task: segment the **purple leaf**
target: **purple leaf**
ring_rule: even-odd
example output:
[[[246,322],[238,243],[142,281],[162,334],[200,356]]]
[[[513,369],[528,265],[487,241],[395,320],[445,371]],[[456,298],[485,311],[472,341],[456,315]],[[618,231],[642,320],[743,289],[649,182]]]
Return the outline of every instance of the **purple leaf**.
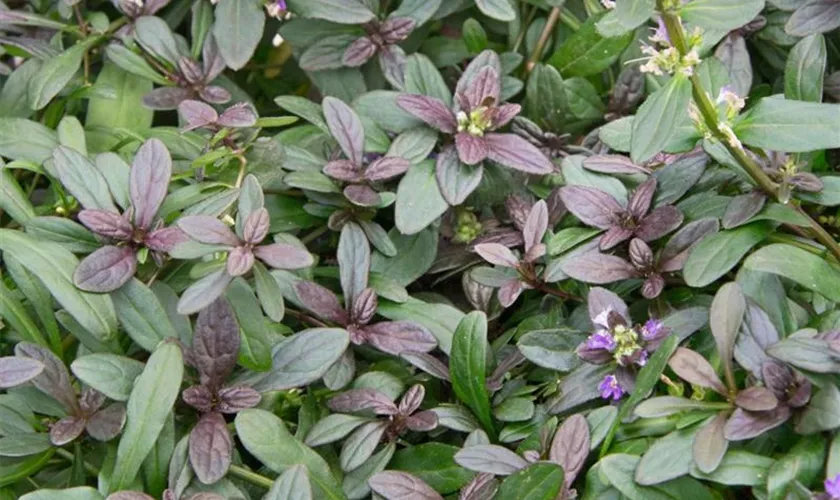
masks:
[[[484,136],[488,149],[488,158],[493,161],[509,168],[532,174],[549,174],[555,170],[553,163],[536,147],[519,136],[512,134],[503,134],[491,133]]]
[[[524,289],[522,284],[517,277],[505,282],[499,289],[497,294],[500,304],[505,308],[511,306],[518,298]]]
[[[347,182],[358,182],[363,179],[362,170],[352,160],[335,160],[329,162],[323,169],[323,173],[334,179]]]
[[[636,268],[643,269],[652,269],[654,256],[650,247],[641,239],[634,239],[630,241],[629,250],[629,256],[631,261]]]
[[[231,98],[230,92],[224,88],[219,86],[207,86],[202,88],[198,92],[200,97],[206,101],[215,104],[223,104],[228,102]]]
[[[448,366],[432,355],[426,353],[414,352],[402,352],[400,356],[416,367],[441,380],[449,381],[450,379]]]
[[[383,75],[388,82],[395,88],[401,89],[405,87],[405,77],[406,55],[402,48],[398,45],[388,45],[378,52],[378,61]]]
[[[78,404],[74,390],[70,382],[70,375],[62,361],[48,349],[42,346],[27,342],[18,342],[14,348],[15,355],[19,358],[34,360],[42,365],[43,371],[31,380],[32,384],[41,391],[49,395],[62,404],[69,413],[76,414],[80,413],[80,408]]]
[[[458,500],[484,500],[495,497],[498,487],[498,483],[494,478],[494,474],[483,473],[479,473],[462,489]]]
[[[484,66],[478,71],[476,75],[470,82],[463,94],[469,104],[469,108],[464,110],[468,112],[487,105],[494,106],[498,102],[501,91],[501,81],[496,69],[491,66]]]
[[[504,447],[496,445],[472,445],[464,448],[455,454],[454,459],[456,463],[467,469],[477,472],[484,472],[496,475],[509,475],[519,470],[527,467],[528,463],[518,455]]]
[[[361,325],[367,325],[375,313],[378,306],[378,299],[375,291],[371,288],[365,288],[358,295],[354,301],[352,307],[352,312],[351,316],[354,323]]]
[[[250,408],[254,407],[261,401],[261,397],[260,393],[250,387],[242,385],[227,387],[218,391],[217,397],[218,399],[217,410],[222,413],[231,414]]]
[[[568,259],[561,264],[562,271],[574,279],[588,283],[597,284],[604,284],[631,278],[637,275],[636,269],[629,263],[620,257],[596,252],[587,252],[572,259]]]
[[[342,57],[342,65],[349,67],[356,67],[361,66],[371,59],[377,52],[377,47],[368,36],[364,36],[357,39],[350,44],[345,51]]]
[[[126,420],[126,406],[122,403],[114,403],[92,415],[87,422],[86,429],[88,434],[95,439],[101,441],[108,441],[116,437],[121,432]]]
[[[322,104],[324,117],[331,133],[338,143],[347,158],[357,165],[362,165],[364,150],[364,129],[361,121],[355,111],[342,101],[330,96],[324,98]]]
[[[178,112],[181,118],[186,124],[181,130],[188,131],[203,127],[216,123],[219,117],[218,113],[210,106],[203,102],[195,100],[185,100],[178,105]]]
[[[633,236],[633,231],[620,226],[612,226],[603,234],[599,240],[599,248],[602,250],[608,250],[625,241]]]
[[[94,232],[100,235],[121,240],[126,240],[130,238],[133,232],[133,228],[129,221],[121,215],[110,211],[97,209],[84,209],[78,213],[79,221],[89,229]]]
[[[255,126],[258,118],[257,114],[252,105],[246,102],[241,102],[226,109],[221,115],[218,120],[218,124],[225,127],[236,128],[243,128]]]
[[[531,249],[542,242],[543,237],[548,227],[548,211],[545,201],[540,200],[532,208],[524,226],[523,233],[524,245],[526,252],[530,252]]]
[[[720,412],[700,429],[696,435],[693,444],[693,455],[694,461],[699,469],[705,473],[712,473],[719,465],[728,448],[728,442],[724,435],[724,428],[726,421],[728,415],[724,412]]]
[[[373,492],[387,500],[443,500],[443,497],[419,478],[406,472],[396,471],[383,471],[375,474],[368,480],[368,484]]]
[[[86,387],[82,392],[79,401],[79,406],[83,415],[91,415],[100,409],[104,403],[106,398],[104,394],[96,390],[89,387]]]
[[[240,240],[232,230],[225,224],[216,218],[208,216],[198,215],[181,217],[177,222],[178,227],[191,238],[201,243],[216,245],[224,245],[235,247],[240,245]]]
[[[650,174],[652,170],[635,164],[627,157],[620,155],[597,155],[591,156],[583,160],[582,164],[585,169],[593,171],[610,174]]]
[[[651,273],[643,283],[641,291],[643,296],[646,298],[651,299],[658,297],[664,288],[665,284],[664,278],[659,273]]]
[[[484,138],[485,137],[475,136],[465,132],[458,132],[455,137],[455,143],[459,158],[464,163],[468,165],[474,165],[483,161],[488,156],[488,148]]]
[[[399,403],[398,407],[401,414],[405,415],[409,415],[415,412],[420,406],[425,396],[425,387],[421,384],[415,384],[404,394]]]
[[[153,90],[144,96],[142,100],[144,105],[150,109],[159,110],[170,110],[177,109],[180,103],[193,97],[193,91],[176,87],[162,87]]]
[[[628,307],[621,298],[612,291],[599,287],[594,287],[590,289],[587,299],[588,310],[590,319],[594,321],[597,317],[607,311],[611,311],[617,313],[624,319],[626,323],[630,323],[630,317]]]
[[[765,412],[749,412],[740,408],[736,409],[726,423],[724,430],[725,437],[729,441],[739,441],[754,438],[782,424],[787,421],[791,414],[790,408],[785,405],[779,405],[776,409]]]
[[[364,172],[364,177],[370,181],[383,181],[400,175],[407,171],[411,164],[407,159],[395,156],[386,156],[376,160],[367,167]]]
[[[152,231],[146,235],[143,244],[152,251],[168,253],[172,251],[179,244],[187,242],[190,238],[180,229],[176,227],[170,227]]]
[[[368,388],[363,389],[355,389],[344,392],[335,396],[328,401],[327,405],[333,411],[345,413],[357,412],[369,409],[379,415],[395,415],[399,412],[397,406],[384,394],[374,389]]]
[[[442,102],[435,98],[422,95],[412,94],[402,94],[397,97],[397,103],[399,107],[436,129],[447,134],[454,134],[457,128],[457,124],[454,116],[450,109]]]
[[[199,64],[188,57],[183,56],[178,59],[177,64],[178,69],[182,75],[190,85],[191,84],[203,83],[204,74],[203,73],[203,69]]]
[[[366,326],[364,328],[368,343],[380,350],[397,356],[402,352],[408,351],[417,352],[429,352],[437,346],[437,341],[425,327],[411,321],[396,321],[394,322],[384,322]]]
[[[565,474],[564,479],[566,487],[570,487],[581,470],[588,456],[590,449],[590,433],[587,421],[581,414],[569,416],[556,432],[549,451],[550,460],[562,466]]]
[[[228,274],[233,277],[240,276],[250,271],[254,265],[255,259],[254,254],[250,248],[246,246],[239,246],[234,248],[229,252],[226,263],[226,269]]]
[[[299,299],[305,308],[312,312],[320,318],[343,325],[348,323],[347,314],[340,304],[338,298],[333,292],[322,286],[310,281],[300,281],[294,285]]]
[[[141,492],[124,490],[122,491],[116,492],[109,495],[105,500],[155,500],[154,497]]]
[[[251,212],[245,222],[243,230],[243,240],[248,243],[255,244],[264,240],[268,232],[270,224],[270,219],[268,210],[264,208],[260,208],[252,212]]]
[[[99,293],[111,292],[121,287],[135,274],[137,261],[134,249],[130,247],[105,246],[95,251],[80,262],[73,275],[74,284],[79,288],[85,291]]]
[[[475,246],[474,249],[483,259],[495,265],[511,268],[517,268],[519,265],[519,260],[511,250],[501,244],[495,243],[483,243]]]
[[[738,392],[734,403],[739,407],[745,410],[759,412],[773,410],[779,405],[779,401],[771,390],[765,387],[757,386],[753,386]]]
[[[51,443],[56,446],[62,446],[74,440],[81,435],[84,430],[86,424],[85,419],[74,416],[69,416],[62,419],[51,425],[49,434]]]
[[[44,370],[44,364],[36,359],[25,357],[9,356],[7,357],[0,357],[0,389],[6,389],[20,385],[25,383],[40,375]]]
[[[724,396],[728,396],[728,392],[712,366],[704,357],[694,351],[685,348],[679,347],[669,360],[668,363],[672,370],[681,378],[689,383],[713,390]]]
[[[314,265],[314,260],[311,254],[306,250],[292,244],[280,243],[272,244],[255,247],[253,251],[255,256],[270,267],[281,269],[301,269]]]
[[[189,442],[189,456],[192,467],[199,481],[205,484],[214,484],[226,475],[231,463],[233,447],[232,439],[221,414],[213,412],[204,414],[190,433]]]
[[[189,405],[202,412],[209,412],[213,410],[215,395],[207,386],[201,385],[196,385],[185,389],[182,393],[182,399]]]
[[[200,375],[201,383],[212,388],[216,387],[230,375],[235,367],[241,340],[238,326],[234,313],[226,299],[220,298],[201,311],[196,320],[192,351],[195,363]]]
[[[417,24],[415,20],[409,17],[390,17],[381,24],[379,30],[379,34],[387,44],[395,44],[406,39],[415,28]]]
[[[560,189],[560,198],[569,211],[584,223],[600,229],[608,229],[616,224],[617,215],[625,211],[612,196],[598,189],[580,186],[567,186]]]
[[[521,112],[521,106],[518,104],[513,104],[509,103],[507,104],[503,104],[494,109],[491,129],[495,130],[504,126],[507,124]]]
[[[427,432],[437,428],[439,421],[438,415],[433,411],[428,410],[417,412],[407,418],[405,422],[407,427],[411,430],[417,432]]]
[[[346,198],[355,205],[366,207],[375,206],[381,203],[381,199],[378,193],[369,186],[362,184],[354,184],[346,187],[343,192]]]
[[[635,235],[645,241],[653,241],[669,233],[679,227],[683,221],[683,215],[681,211],[673,206],[662,206],[655,209],[643,219],[640,222],[635,231]]]
[[[647,214],[653,199],[656,190],[657,184],[656,178],[651,177],[638,186],[632,194],[628,202],[628,210],[635,219],[640,220]]]
[[[202,59],[204,70],[204,82],[209,83],[216,79],[226,67],[224,60],[220,53],[214,35],[209,34],[202,48]]]
[[[163,143],[157,139],[148,139],[138,150],[130,170],[129,191],[132,206],[134,210],[134,226],[144,229],[149,229],[167,193],[172,169],[172,163],[170,155]]]
[[[716,218],[706,218],[691,222],[682,228],[673,235],[665,246],[660,256],[660,270],[663,272],[672,272],[682,269],[687,259],[691,249],[695,246],[706,236],[718,232],[719,226],[718,222]]]
[[[435,173],[439,189],[445,200],[452,206],[460,205],[478,186],[483,176],[483,167],[479,165],[470,167],[463,164],[459,160],[457,151],[454,146],[448,145],[437,155]]]
[[[754,191],[748,194],[745,194],[734,197],[727,206],[724,215],[721,220],[724,229],[730,229],[741,225],[758,213],[763,207],[767,198],[762,192]]]

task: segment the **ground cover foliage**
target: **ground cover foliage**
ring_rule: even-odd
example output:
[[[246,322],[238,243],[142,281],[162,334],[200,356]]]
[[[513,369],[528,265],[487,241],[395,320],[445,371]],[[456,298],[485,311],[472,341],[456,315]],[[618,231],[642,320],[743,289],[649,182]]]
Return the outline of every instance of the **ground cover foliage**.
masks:
[[[730,499],[840,499],[840,67],[840,0],[1,0],[0,19],[0,499],[54,500],[383,499],[391,500]]]

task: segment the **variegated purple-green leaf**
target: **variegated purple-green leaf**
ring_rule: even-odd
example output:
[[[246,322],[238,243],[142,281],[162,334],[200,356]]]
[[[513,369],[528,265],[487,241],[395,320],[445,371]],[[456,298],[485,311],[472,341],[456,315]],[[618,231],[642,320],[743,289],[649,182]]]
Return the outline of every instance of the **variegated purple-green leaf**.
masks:
[[[757,386],[753,386],[738,392],[734,403],[740,408],[750,411],[760,412],[773,410],[780,404],[773,392],[765,387]]]
[[[510,307],[518,298],[524,289],[523,285],[518,278],[514,278],[505,282],[498,290],[498,299],[503,308]]]
[[[221,413],[232,414],[253,407],[260,403],[261,397],[260,393],[250,387],[242,385],[236,385],[238,386],[226,387],[218,391],[217,395],[218,401],[216,409]]]
[[[618,223],[617,214],[623,213],[623,207],[610,195],[603,191],[593,188],[581,186],[567,186],[560,189],[560,198],[571,213],[586,224],[601,229],[608,229]]]
[[[400,357],[406,360],[411,364],[438,379],[450,381],[448,366],[432,355],[427,353],[413,352],[401,352]]]
[[[253,127],[256,123],[258,118],[256,111],[250,103],[243,102],[234,105],[226,109],[218,118],[218,124],[224,127],[237,128]]]
[[[381,181],[393,178],[406,172],[411,165],[409,161],[404,158],[396,156],[385,156],[374,161],[364,170],[364,177],[369,181]]]
[[[406,39],[415,28],[417,24],[415,20],[409,17],[390,17],[381,24],[378,32],[385,42],[389,44],[395,44]]]
[[[314,264],[314,260],[311,254],[307,251],[295,245],[284,243],[273,243],[275,244],[263,245],[254,248],[253,252],[256,257],[267,265],[274,268],[281,269],[300,269],[308,267]]]
[[[402,94],[397,97],[397,103],[399,107],[439,131],[450,134],[455,134],[457,127],[455,117],[451,110],[442,102],[436,98],[423,95],[411,94]]]
[[[198,215],[180,217],[177,222],[178,227],[191,238],[201,243],[216,245],[226,245],[234,247],[240,244],[239,239],[229,226],[214,217]]]
[[[683,220],[683,214],[679,209],[673,206],[662,206],[655,209],[641,220],[638,226],[635,230],[635,235],[639,238],[645,241],[653,241],[669,233],[679,227]]]
[[[115,403],[100,410],[88,418],[85,429],[90,436],[99,441],[108,441],[120,434],[125,423],[126,417],[126,406],[122,403]]]
[[[50,428],[50,440],[53,445],[58,446],[62,446],[76,439],[81,435],[85,428],[86,422],[84,418],[75,416],[68,416],[54,423]]]
[[[515,453],[501,446],[495,445],[475,445],[464,448],[454,455],[455,462],[467,469],[477,472],[483,472],[498,475],[506,476],[515,472],[528,466],[528,462]]]
[[[791,415],[791,411],[789,407],[785,405],[779,405],[774,410],[763,412],[751,412],[738,408],[734,411],[725,424],[724,432],[725,438],[729,441],[740,441],[754,438],[772,429],[781,425],[789,419]]]
[[[406,415],[413,413],[420,407],[425,396],[425,387],[421,384],[415,384],[404,394],[400,400],[398,407],[401,414]]]
[[[38,362],[44,367],[40,374],[31,380],[33,385],[41,391],[49,395],[62,404],[69,413],[77,415],[81,411],[73,388],[70,381],[70,375],[62,361],[48,349],[42,346],[27,342],[18,342],[14,347],[16,357],[32,359]]]
[[[326,164],[323,169],[323,173],[334,179],[347,182],[360,182],[363,178],[363,174],[362,169],[351,160],[334,160]]]
[[[722,218],[722,225],[724,229],[730,229],[741,225],[758,213],[764,206],[766,199],[765,194],[757,191],[737,196],[730,201]]]
[[[127,218],[117,213],[105,210],[95,209],[85,209],[79,212],[78,217],[79,221],[92,231],[100,235],[121,240],[126,240],[132,236],[133,228]]]
[[[345,303],[350,308],[358,296],[368,285],[368,276],[370,268],[371,258],[369,243],[362,229],[356,224],[351,222],[344,225],[341,231],[337,252],[337,257],[340,269],[340,280],[342,289],[344,293]]]
[[[216,387],[229,376],[236,364],[241,340],[239,329],[236,318],[230,305],[226,299],[220,298],[201,311],[196,321],[192,352],[195,363],[201,377],[202,384],[212,387]]]
[[[229,102],[232,96],[229,91],[222,87],[218,86],[207,86],[202,88],[198,92],[200,97],[206,101],[215,104],[223,104]]]
[[[203,69],[197,62],[187,57],[180,57],[177,62],[177,67],[181,74],[189,84],[203,83],[204,78]]]
[[[548,211],[545,201],[539,200],[533,207],[522,230],[523,234],[524,244],[526,252],[529,252],[532,248],[541,243],[546,231],[548,228]]]
[[[701,427],[695,436],[692,448],[694,461],[698,468],[705,473],[710,473],[717,469],[721,462],[728,448],[728,442],[724,435],[724,428],[728,415],[724,412],[720,412]]]
[[[248,243],[255,244],[261,242],[266,236],[269,230],[270,220],[268,210],[264,208],[259,208],[251,213],[246,220],[243,229],[243,240]]]
[[[203,309],[222,295],[232,279],[224,270],[219,270],[204,277],[194,283],[184,291],[178,302],[177,311],[179,314],[186,315],[192,314]]]
[[[381,198],[377,192],[369,186],[362,184],[354,184],[346,187],[343,191],[346,198],[355,205],[365,207],[370,207],[379,205],[381,202]]]
[[[74,272],[73,277],[74,284],[79,288],[85,291],[99,293],[111,292],[121,287],[135,274],[137,263],[135,250],[130,247],[105,246],[97,250],[82,260]]]
[[[514,134],[503,134],[491,133],[484,136],[488,151],[487,156],[490,160],[512,169],[531,174],[545,175],[553,172],[555,167],[542,151],[524,139]]]
[[[157,139],[149,139],[141,145],[137,152],[130,171],[129,188],[130,199],[134,210],[134,225],[147,230],[151,225],[167,193],[172,170],[172,162],[169,152],[161,141]]]
[[[378,304],[378,299],[375,291],[371,288],[366,288],[358,295],[352,306],[351,315],[354,323],[362,325],[367,324],[372,318],[376,311]]]
[[[464,132],[458,132],[455,137],[455,145],[461,162],[467,165],[474,165],[483,161],[488,155],[488,148],[484,137],[474,135]]]
[[[681,378],[689,383],[713,390],[724,396],[728,395],[726,388],[716,373],[714,369],[704,357],[694,351],[685,348],[679,347],[671,357],[668,363],[672,370]]]
[[[631,278],[637,275],[637,271],[630,263],[619,257],[598,252],[587,252],[572,259],[565,260],[561,265],[562,271],[572,278],[588,283],[604,284]]]
[[[409,473],[400,471],[383,471],[375,474],[368,480],[368,484],[375,493],[387,500],[443,500],[443,497],[421,479]]]
[[[643,218],[650,208],[657,185],[657,181],[655,177],[650,177],[636,188],[633,192],[629,200],[627,209],[633,217],[640,221]]]
[[[143,242],[146,247],[152,251],[169,253],[178,245],[189,241],[190,239],[182,230],[176,227],[169,227],[151,231],[146,235]]]
[[[482,500],[493,497],[497,492],[499,485],[495,479],[493,474],[485,473],[478,473],[460,492],[459,500]]]
[[[347,158],[357,165],[361,165],[363,160],[365,135],[362,123],[355,111],[342,101],[332,97],[325,97],[322,103],[324,117],[332,135],[336,140]]]
[[[498,54],[491,50],[484,50],[470,62],[462,74],[456,85],[454,94],[459,95],[466,94],[473,81],[484,67],[490,67],[498,74],[502,74],[500,58]]]
[[[182,130],[187,131],[192,130],[216,123],[219,118],[218,113],[210,106],[203,102],[195,100],[185,100],[178,105],[178,112],[185,125]]]
[[[450,205],[455,206],[462,204],[466,199],[478,186],[483,176],[483,169],[482,165],[469,166],[461,163],[456,149],[451,146],[447,146],[437,155],[435,173],[439,189],[444,198]]]
[[[233,442],[223,417],[218,413],[213,412],[204,414],[190,433],[189,442],[189,454],[190,462],[197,478],[204,484],[214,484],[226,475],[231,463],[233,448]]]
[[[26,357],[10,356],[6,357],[0,357],[0,388],[6,389],[26,383],[38,376],[44,371],[44,364],[38,360]]]
[[[246,246],[239,246],[232,249],[228,254],[226,265],[226,270],[229,275],[233,277],[244,275],[252,269],[255,261],[255,257],[250,247]]]
[[[330,399],[327,403],[330,409],[337,412],[348,413],[357,412],[369,409],[375,413],[381,415],[394,415],[398,413],[398,408],[386,395],[374,389],[367,388],[365,389],[354,389],[339,394]]]
[[[475,252],[479,254],[483,259],[495,265],[511,268],[516,268],[519,264],[519,260],[516,256],[509,248],[497,243],[481,243],[474,247]]]
[[[341,59],[341,63],[345,66],[350,67],[357,67],[364,64],[372,58],[377,53],[377,47],[369,37],[363,36],[352,42],[346,49]]]
[[[563,467],[565,486],[569,488],[581,470],[587,459],[590,449],[590,431],[586,418],[579,414],[568,417],[556,432],[549,450],[549,459]]]
[[[437,346],[437,340],[427,329],[418,323],[410,321],[396,321],[394,322],[382,322],[365,326],[363,329],[367,342],[381,351],[396,355],[406,351],[415,352],[429,352]]]
[[[439,419],[436,413],[430,410],[416,412],[405,419],[406,425],[410,430],[417,432],[427,432],[435,429],[439,424]]]
[[[346,325],[348,321],[347,313],[341,306],[337,297],[334,293],[322,286],[310,281],[300,281],[295,284],[295,290],[299,299],[305,308],[312,312],[320,318],[337,323],[341,325]]]

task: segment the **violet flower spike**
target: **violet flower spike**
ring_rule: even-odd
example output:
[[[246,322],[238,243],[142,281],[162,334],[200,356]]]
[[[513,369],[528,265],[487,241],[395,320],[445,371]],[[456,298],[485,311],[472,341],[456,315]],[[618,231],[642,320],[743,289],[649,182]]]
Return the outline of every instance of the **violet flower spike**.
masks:
[[[602,398],[605,399],[611,399],[615,401],[619,400],[625,393],[618,381],[615,375],[607,375],[599,385],[598,389]]]
[[[833,478],[826,478],[824,482],[825,491],[831,500],[840,500],[840,474],[836,474]]]

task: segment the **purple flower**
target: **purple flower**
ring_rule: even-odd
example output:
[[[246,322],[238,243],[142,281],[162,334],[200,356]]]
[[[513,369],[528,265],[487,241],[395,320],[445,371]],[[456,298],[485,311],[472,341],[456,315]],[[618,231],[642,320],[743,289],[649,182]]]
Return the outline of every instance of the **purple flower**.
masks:
[[[615,349],[616,345],[615,339],[613,337],[607,330],[600,330],[590,336],[587,340],[587,347],[591,349],[603,349],[611,352]]]
[[[670,46],[671,44],[670,38],[668,34],[666,26],[663,19],[660,16],[657,20],[658,26],[654,30],[654,35],[650,39],[655,42]]]
[[[824,482],[825,490],[827,495],[829,495],[832,500],[836,500],[840,499],[840,473],[832,479],[827,478]]]
[[[649,319],[644,325],[642,329],[642,335],[643,339],[647,341],[654,340],[658,339],[661,335],[663,331],[664,327],[663,323],[659,320],[655,319]]]
[[[624,395],[624,391],[621,387],[615,375],[607,375],[599,386],[600,396],[605,399],[611,399],[617,401]]]

